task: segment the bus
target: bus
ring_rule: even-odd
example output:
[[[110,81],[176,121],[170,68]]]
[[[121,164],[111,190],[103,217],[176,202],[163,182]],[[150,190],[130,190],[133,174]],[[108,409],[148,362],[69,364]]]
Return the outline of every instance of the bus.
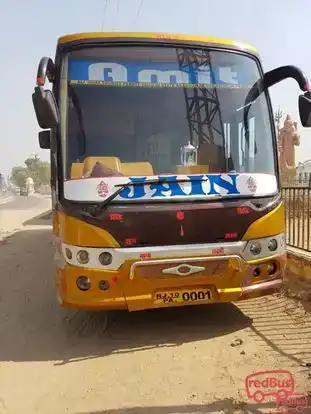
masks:
[[[275,293],[281,290],[286,262],[285,227],[284,207],[282,203],[275,126],[268,88],[284,79],[293,78],[302,92],[297,99],[302,127],[311,127],[311,95],[307,76],[296,66],[283,66],[264,73],[258,52],[253,46],[234,41],[208,37],[154,33],[98,33],[68,34],[58,39],[55,58],[43,57],[39,63],[32,101],[39,126],[39,146],[50,151],[53,231],[57,296],[61,306],[89,310],[137,310],[238,301]]]

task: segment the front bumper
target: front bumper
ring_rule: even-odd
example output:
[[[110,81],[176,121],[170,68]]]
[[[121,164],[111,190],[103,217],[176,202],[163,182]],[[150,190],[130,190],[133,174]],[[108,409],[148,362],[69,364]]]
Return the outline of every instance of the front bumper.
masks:
[[[187,288],[191,291],[199,287],[210,289],[212,299],[208,303],[232,302],[275,293],[281,289],[286,265],[286,251],[283,233],[272,238],[277,240],[278,248],[272,253],[268,248],[271,238],[259,239],[262,249],[260,254],[257,252],[255,261],[250,251],[253,241],[243,241],[221,244],[210,244],[154,247],[146,249],[142,248],[88,248],[64,244],[60,238],[54,240],[55,244],[55,256],[57,268],[57,278],[56,282],[59,300],[62,306],[89,309],[119,309],[138,310],[162,307],[180,306],[190,304],[201,304],[202,302],[156,304],[154,300],[155,291],[163,290],[169,292]],[[83,291],[77,284],[78,276],[83,276],[90,281],[89,289]],[[111,262],[105,265],[100,262],[99,257],[104,252],[111,254]],[[87,263],[81,264],[78,259],[80,250],[86,251],[88,256]],[[271,274],[274,265],[275,271]]]
[[[187,287],[191,290],[202,286],[207,287],[212,291],[212,303],[218,303],[233,302],[272,294],[278,292],[282,287],[287,255],[278,255],[263,261],[248,263],[242,261],[241,268],[235,260],[230,259],[224,272],[211,275],[201,272],[187,276],[173,275],[163,275],[162,268],[155,275],[155,267],[140,266],[140,273],[131,271],[134,262],[125,262],[118,271],[108,271],[79,267],[66,264],[63,268],[57,268],[57,290],[60,303],[65,307],[70,307],[95,310],[102,310],[126,309],[132,311],[163,307],[168,307],[202,303],[184,303],[180,304],[170,303],[159,305],[154,303],[154,292],[160,289],[170,291]],[[91,282],[91,288],[86,291],[81,291],[77,286],[76,280],[81,275],[86,276]],[[264,271],[271,262],[278,263],[278,269],[272,277],[268,277]],[[253,276],[254,271],[259,265],[264,270],[259,278]],[[109,283],[109,289],[104,291],[99,289],[100,283],[104,280]],[[189,263],[192,261],[183,259]],[[209,262],[202,262],[203,265]]]

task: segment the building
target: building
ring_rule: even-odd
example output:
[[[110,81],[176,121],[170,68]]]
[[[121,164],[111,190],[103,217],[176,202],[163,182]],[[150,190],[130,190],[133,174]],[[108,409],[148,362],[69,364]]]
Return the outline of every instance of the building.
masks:
[[[298,180],[299,184],[304,184],[306,185],[310,183],[311,181],[311,159],[310,159],[303,162],[299,162],[296,168],[296,179]]]

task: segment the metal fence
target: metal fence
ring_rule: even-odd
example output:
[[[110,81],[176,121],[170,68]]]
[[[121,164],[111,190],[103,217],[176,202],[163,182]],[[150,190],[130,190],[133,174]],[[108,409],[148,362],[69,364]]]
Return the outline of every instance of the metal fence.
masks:
[[[282,180],[282,186],[285,187],[310,187],[311,189],[311,175],[310,173],[310,177],[305,179],[294,179]]]
[[[282,193],[285,206],[286,216],[286,241],[289,246],[301,249],[307,251],[311,251],[311,245],[310,238],[311,230],[310,228],[311,222],[310,218],[311,214],[311,186],[308,185],[300,186],[287,185],[282,188]]]

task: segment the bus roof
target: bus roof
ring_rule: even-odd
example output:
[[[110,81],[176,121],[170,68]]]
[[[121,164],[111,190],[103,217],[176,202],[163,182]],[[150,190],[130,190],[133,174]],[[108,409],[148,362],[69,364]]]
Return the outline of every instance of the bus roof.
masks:
[[[163,40],[183,41],[197,43],[203,43],[224,46],[234,49],[240,49],[258,54],[256,48],[253,46],[236,41],[220,38],[181,34],[160,33],[146,32],[87,32],[85,33],[76,33],[63,36],[58,39],[58,45],[64,45],[73,42],[78,42],[90,40],[109,39],[140,39]]]

